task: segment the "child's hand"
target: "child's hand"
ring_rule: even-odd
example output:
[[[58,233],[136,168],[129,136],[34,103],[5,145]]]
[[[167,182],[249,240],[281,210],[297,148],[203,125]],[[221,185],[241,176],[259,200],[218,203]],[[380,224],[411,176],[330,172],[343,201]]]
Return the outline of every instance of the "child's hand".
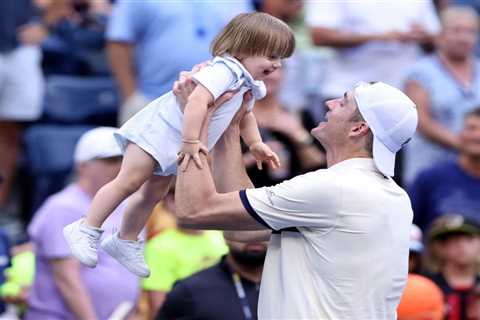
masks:
[[[201,169],[203,168],[200,157],[200,153],[208,154],[208,150],[200,141],[192,143],[193,142],[186,142],[182,143],[181,149],[178,153],[177,161],[182,171],[186,171],[188,167],[190,160],[193,160],[198,168]]]
[[[249,146],[249,150],[256,160],[258,169],[262,171],[262,161],[266,161],[273,169],[279,168],[281,165],[280,160],[277,154],[271,150],[271,148],[266,144],[260,141],[252,144]]]

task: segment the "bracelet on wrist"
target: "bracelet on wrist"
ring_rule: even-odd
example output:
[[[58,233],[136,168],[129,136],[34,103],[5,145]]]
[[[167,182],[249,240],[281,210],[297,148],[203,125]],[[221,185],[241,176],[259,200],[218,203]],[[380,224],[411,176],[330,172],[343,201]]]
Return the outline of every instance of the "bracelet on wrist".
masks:
[[[201,142],[199,139],[190,139],[182,138],[182,142],[188,144],[197,144]]]

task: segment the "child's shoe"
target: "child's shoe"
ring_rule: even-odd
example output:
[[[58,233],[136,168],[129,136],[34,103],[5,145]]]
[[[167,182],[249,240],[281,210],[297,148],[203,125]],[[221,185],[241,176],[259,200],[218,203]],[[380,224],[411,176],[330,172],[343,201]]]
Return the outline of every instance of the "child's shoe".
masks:
[[[131,272],[137,276],[146,278],[150,275],[150,271],[144,259],[144,246],[143,241],[136,241],[120,239],[118,236],[118,231],[111,236],[102,241],[101,246],[106,252]]]
[[[87,226],[83,223],[83,219],[80,219],[64,227],[63,234],[67,242],[74,257],[78,259],[83,264],[89,267],[93,268],[96,266],[98,259],[98,252],[97,254],[98,243],[103,231],[103,229]]]

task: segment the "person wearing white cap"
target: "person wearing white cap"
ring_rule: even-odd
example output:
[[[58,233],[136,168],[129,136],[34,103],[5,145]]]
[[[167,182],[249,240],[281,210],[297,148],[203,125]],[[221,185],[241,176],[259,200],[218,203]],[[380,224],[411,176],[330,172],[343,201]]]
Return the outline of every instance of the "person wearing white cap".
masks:
[[[241,160],[238,133],[239,113],[216,146],[213,158],[213,177],[207,164],[201,170],[192,166],[177,176],[176,195],[177,215],[179,223],[188,227],[241,230],[262,229],[272,230],[261,283],[258,319],[393,319],[407,278],[410,229],[413,215],[408,194],[392,180],[396,154],[411,138],[417,126],[417,113],[414,103],[401,91],[387,84],[378,82],[360,84],[337,99],[328,101],[326,119],[310,132],[325,148],[328,168],[310,172],[274,186],[254,189],[245,173]],[[243,187],[247,190],[232,191]]]
[[[89,207],[95,193],[104,185],[113,179],[118,172],[121,164],[121,151],[113,136],[117,128],[109,127],[98,127],[83,134],[77,143],[74,155],[74,162],[76,177],[73,183],[48,198],[35,214],[28,228],[28,233],[34,245],[36,258],[34,282],[30,291],[26,319],[121,319],[117,314],[125,308],[129,311],[137,300],[140,290],[138,279],[105,252],[101,250],[99,267],[96,271],[83,266],[72,256],[69,247],[62,234],[62,228],[80,218]],[[125,208],[123,204],[109,218],[106,223],[109,230],[120,222]]]

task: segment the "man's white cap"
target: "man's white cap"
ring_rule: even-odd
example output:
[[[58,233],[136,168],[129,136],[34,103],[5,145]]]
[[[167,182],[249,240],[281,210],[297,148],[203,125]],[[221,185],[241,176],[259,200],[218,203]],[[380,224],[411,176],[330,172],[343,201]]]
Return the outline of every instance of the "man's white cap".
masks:
[[[395,158],[395,154],[411,139],[415,132],[418,121],[418,116],[416,107],[412,100],[401,91],[394,87],[381,82],[370,83],[372,84],[362,82],[354,88],[354,96],[360,112],[372,131],[374,137],[373,142],[373,156],[375,164],[379,170],[386,176],[394,176]]]
[[[99,127],[88,131],[82,135],[77,143],[74,154],[74,161],[75,163],[87,161],[95,159],[107,158],[121,156],[122,152],[114,137],[114,132],[116,132],[117,128],[111,127]]]

